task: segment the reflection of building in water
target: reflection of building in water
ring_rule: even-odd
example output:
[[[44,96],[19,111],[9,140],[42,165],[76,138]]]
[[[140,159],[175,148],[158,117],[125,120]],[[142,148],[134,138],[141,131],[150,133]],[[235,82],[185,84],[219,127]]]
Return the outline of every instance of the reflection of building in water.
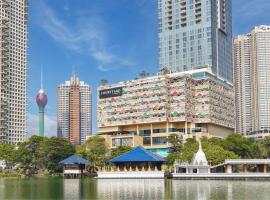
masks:
[[[180,199],[197,200],[208,200],[210,196],[211,191],[209,183],[197,181],[180,181],[176,180],[178,181],[173,181],[172,187],[174,197],[177,196],[179,200]]]
[[[164,179],[147,179],[149,180],[143,179],[121,179],[113,180],[113,181],[109,179],[98,179],[97,182],[97,188],[99,199],[142,199],[140,198],[147,199],[164,199],[165,181]]]
[[[83,192],[82,190],[81,179],[63,179],[63,185],[64,195],[64,199],[80,199],[81,195]]]
[[[232,188],[231,186],[232,184],[228,181],[229,182],[223,181],[215,181],[195,180],[173,180],[172,185],[172,195],[176,200],[175,196],[178,199],[198,200],[219,199],[226,199],[231,200],[233,190],[228,188]],[[238,187],[235,184],[234,187]]]

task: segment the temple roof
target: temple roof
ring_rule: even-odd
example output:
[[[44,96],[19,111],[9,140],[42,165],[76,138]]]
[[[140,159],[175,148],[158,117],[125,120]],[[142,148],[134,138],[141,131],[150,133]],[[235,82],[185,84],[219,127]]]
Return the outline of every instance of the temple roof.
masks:
[[[83,158],[76,155],[73,155],[65,159],[58,163],[65,164],[89,164],[90,162],[88,160],[84,159]]]
[[[112,163],[127,162],[165,162],[165,159],[155,154],[148,151],[141,146],[138,146],[130,151],[111,160]]]

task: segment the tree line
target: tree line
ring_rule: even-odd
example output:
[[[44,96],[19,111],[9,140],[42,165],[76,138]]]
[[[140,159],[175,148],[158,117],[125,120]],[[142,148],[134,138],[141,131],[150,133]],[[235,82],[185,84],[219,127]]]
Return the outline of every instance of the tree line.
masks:
[[[133,148],[129,146],[120,146],[116,148],[110,149],[107,144],[104,138],[100,136],[95,136],[91,137],[83,144],[75,147],[66,139],[58,137],[42,137],[34,135],[27,140],[16,147],[10,144],[0,144],[0,160],[5,160],[7,166],[15,167],[25,172],[28,170],[37,170],[41,169],[46,170],[50,173],[58,173],[62,171],[62,165],[58,163],[71,155],[76,154],[90,161],[90,165],[88,167],[88,171],[95,172],[101,167],[105,167],[110,165],[110,160],[131,150]],[[270,137],[266,137],[263,139],[246,138],[238,134],[232,134],[223,139],[219,138],[202,138],[201,141],[202,147],[210,164],[214,165],[222,163],[227,159],[246,158],[244,159],[263,158],[270,158]],[[197,152],[199,144],[195,139],[191,138],[183,141],[182,138],[175,134],[168,137],[168,142],[170,143],[169,154],[167,157],[167,165],[173,165],[176,160],[191,162],[194,155]]]
[[[99,136],[94,136],[88,139],[85,144],[79,145],[75,147],[69,141],[64,138],[58,137],[42,137],[34,135],[24,142],[19,144],[17,147],[11,144],[0,144],[0,160],[4,160],[8,168],[12,168],[18,171],[23,174],[33,173],[37,173],[38,170],[45,170],[51,174],[62,172],[63,166],[59,162],[74,154],[81,156],[90,161],[90,165],[88,167],[89,171],[96,171],[99,167],[103,167],[109,163],[109,160],[122,154],[132,149],[131,147],[123,146],[110,150],[107,145],[104,138]]]
[[[208,160],[211,165],[216,165],[222,163],[227,159],[235,159],[239,158],[248,159],[262,159],[270,157],[270,137],[266,137],[262,139],[246,138],[239,134],[232,134],[223,139],[214,137],[212,138],[207,138],[205,137],[201,139],[202,148],[205,153]],[[177,160],[188,162],[191,162],[194,155],[197,152],[199,144],[194,138],[187,139],[184,143],[178,135],[171,135],[167,140],[173,145],[169,148],[170,152],[167,158],[167,164],[171,165]]]
[[[30,137],[27,141],[23,142],[16,146],[9,144],[0,144],[0,159],[5,161],[8,168],[12,168],[17,167],[15,168],[25,174],[28,170],[32,171],[40,169],[44,169],[51,173],[56,173],[62,171],[62,166],[58,163],[62,160],[75,153],[75,149],[66,139],[58,137],[42,137],[34,135],[35,136]]]

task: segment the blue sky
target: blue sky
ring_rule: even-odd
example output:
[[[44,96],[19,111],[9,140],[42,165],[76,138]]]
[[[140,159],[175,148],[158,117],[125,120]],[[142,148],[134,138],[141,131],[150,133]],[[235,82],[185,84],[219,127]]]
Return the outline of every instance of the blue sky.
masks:
[[[151,73],[156,73],[158,69],[157,42],[157,0],[39,0],[29,0],[29,25],[28,78],[28,126],[29,134],[38,133],[38,111],[35,101],[35,96],[39,89],[40,85],[40,70],[43,65],[44,81],[44,87],[49,99],[46,109],[45,126],[45,134],[50,135],[56,135],[56,90],[57,86],[70,78],[73,68],[81,79],[93,87],[93,131],[97,132],[96,121],[96,89],[101,79],[106,79],[111,83],[135,78],[140,71],[145,70]],[[233,0],[233,29],[234,35],[248,33],[253,26],[263,24],[270,25],[270,0]]]

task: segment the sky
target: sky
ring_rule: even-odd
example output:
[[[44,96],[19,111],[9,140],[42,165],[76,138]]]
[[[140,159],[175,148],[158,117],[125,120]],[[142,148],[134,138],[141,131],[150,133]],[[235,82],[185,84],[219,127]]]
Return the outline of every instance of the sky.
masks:
[[[57,135],[56,126],[57,121],[56,116],[57,111],[56,102],[56,91],[58,85],[70,79],[72,72],[74,70],[81,80],[92,86],[93,94],[93,133],[97,132],[96,118],[97,88],[101,79],[107,79],[110,83],[114,83],[125,80],[134,79],[143,69],[153,75],[158,71],[157,10],[157,0],[39,0],[29,0],[28,71],[28,135],[38,134],[38,108],[35,102],[35,97],[40,87],[40,77],[41,69],[43,69],[44,88],[49,100],[45,112],[45,135],[49,136],[53,136]],[[270,25],[270,0],[232,0],[233,4],[233,33],[235,35],[248,33],[254,26],[263,24]]]

